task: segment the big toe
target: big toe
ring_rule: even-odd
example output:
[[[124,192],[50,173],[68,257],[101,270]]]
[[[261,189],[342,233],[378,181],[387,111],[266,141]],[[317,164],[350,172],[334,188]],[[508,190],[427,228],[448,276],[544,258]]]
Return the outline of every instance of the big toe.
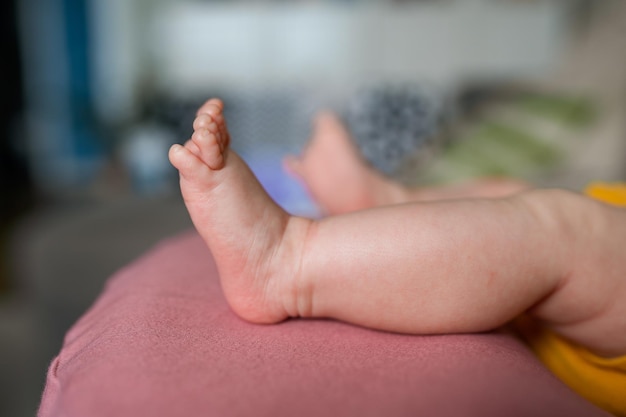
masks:
[[[181,189],[186,198],[197,196],[204,196],[206,191],[215,183],[215,179],[212,169],[205,164],[199,157],[195,155],[186,147],[176,144],[171,147],[169,153],[169,158],[171,162],[179,171],[181,178]]]
[[[224,105],[221,99],[215,98],[211,98],[204,103],[197,111],[197,115],[204,114],[208,114],[212,116],[217,116],[223,111]]]
[[[173,144],[169,150],[168,156],[171,163],[182,175],[188,174],[192,172],[194,161],[194,156],[190,150],[183,146],[179,144]]]

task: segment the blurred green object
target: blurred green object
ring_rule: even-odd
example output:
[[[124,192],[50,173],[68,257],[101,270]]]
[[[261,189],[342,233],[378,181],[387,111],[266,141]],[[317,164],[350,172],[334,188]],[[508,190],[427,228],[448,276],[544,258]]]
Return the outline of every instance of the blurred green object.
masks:
[[[562,158],[561,150],[547,141],[520,128],[498,122],[489,121],[483,122],[470,132],[467,137],[458,139],[451,144],[425,174],[427,181],[436,182],[444,182],[460,180],[473,177],[490,176],[504,176],[525,177],[531,173],[547,169],[557,164]]]
[[[571,141],[584,136],[579,133],[594,123],[598,116],[595,104],[587,98],[557,93],[521,92],[491,108],[476,121],[461,130],[456,136],[420,174],[419,183],[442,183],[466,180],[472,178],[490,176],[504,176],[521,178],[532,180],[547,173],[557,167],[565,158],[567,148],[573,145]]]
[[[583,127],[592,123],[596,117],[596,108],[590,100],[580,97],[575,97],[563,95],[549,94],[526,94],[519,98],[518,104],[521,109],[534,115],[549,118],[560,122],[568,126],[577,127]]]

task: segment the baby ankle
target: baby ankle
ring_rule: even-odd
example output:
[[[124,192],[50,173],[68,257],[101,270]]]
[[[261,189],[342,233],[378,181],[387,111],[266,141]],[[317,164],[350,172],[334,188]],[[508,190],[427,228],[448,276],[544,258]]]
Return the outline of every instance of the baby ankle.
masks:
[[[289,249],[284,251],[286,256],[281,259],[285,267],[285,274],[283,282],[284,286],[283,291],[283,301],[285,310],[290,317],[313,317],[312,304],[314,283],[310,274],[306,272],[309,268],[307,265],[307,259],[306,255],[309,241],[315,227],[315,222],[309,219],[296,217],[292,217],[286,229],[283,244],[289,246]]]

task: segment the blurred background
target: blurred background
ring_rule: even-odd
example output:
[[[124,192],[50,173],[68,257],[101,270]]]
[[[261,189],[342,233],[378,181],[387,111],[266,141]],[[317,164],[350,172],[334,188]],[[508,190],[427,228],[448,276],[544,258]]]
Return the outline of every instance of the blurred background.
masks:
[[[223,97],[235,147],[250,164],[272,196],[289,211],[316,216],[317,210],[300,185],[281,171],[281,157],[301,151],[310,132],[310,119],[320,108],[332,109],[344,119],[365,159],[387,175],[413,185],[443,183],[489,175],[521,177],[542,186],[558,186],[578,190],[591,180],[625,180],[626,172],[626,2],[618,0],[310,0],[291,1],[267,0],[5,0],[1,5],[3,89],[0,122],[0,416],[30,416],[35,413],[45,381],[46,368],[61,346],[63,335],[97,297],[107,277],[161,240],[191,226],[180,200],[176,174],[167,161],[167,148],[188,138],[196,108],[209,96]]]

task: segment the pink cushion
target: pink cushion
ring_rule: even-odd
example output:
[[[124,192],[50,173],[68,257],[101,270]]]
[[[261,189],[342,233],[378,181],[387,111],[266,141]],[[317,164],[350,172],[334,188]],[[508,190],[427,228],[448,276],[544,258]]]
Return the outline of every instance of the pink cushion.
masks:
[[[415,336],[379,332],[329,320],[292,320],[276,325],[254,325],[241,320],[231,312],[223,297],[213,260],[207,248],[194,232],[166,241],[113,277],[95,304],[68,333],[63,348],[50,367],[39,413],[39,417],[162,416],[406,416],[426,415],[433,416],[599,416],[605,414],[572,392],[557,380],[512,336],[496,333],[475,335]]]

